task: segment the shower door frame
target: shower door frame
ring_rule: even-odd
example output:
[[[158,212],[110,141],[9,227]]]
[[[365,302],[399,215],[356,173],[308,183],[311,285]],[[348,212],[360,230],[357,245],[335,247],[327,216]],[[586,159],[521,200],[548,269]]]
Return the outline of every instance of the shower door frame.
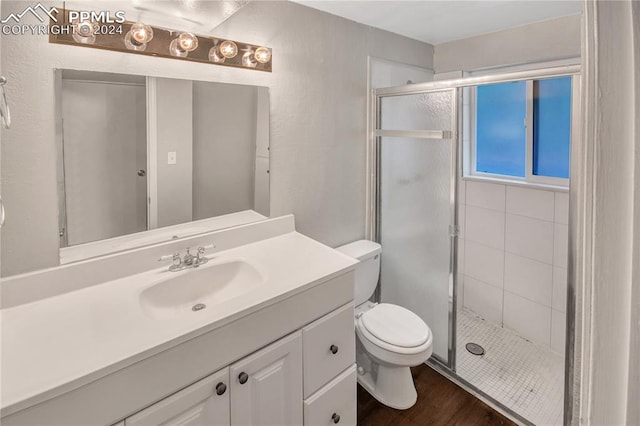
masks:
[[[460,177],[458,170],[462,170],[462,150],[458,138],[461,133],[462,122],[457,105],[461,105],[462,88],[526,80],[569,76],[573,78],[572,85],[573,97],[579,105],[572,107],[571,157],[579,152],[580,134],[580,113],[582,98],[580,91],[581,65],[568,65],[513,72],[421,83],[377,89],[372,89],[369,113],[369,134],[367,142],[368,198],[366,236],[375,241],[380,242],[380,148],[381,138],[392,136],[425,138],[429,135],[438,136],[429,132],[409,131],[393,131],[378,129],[381,119],[381,101],[383,97],[419,94],[450,89],[454,89],[453,110],[454,120],[452,140],[455,160],[453,183],[454,217],[451,222],[455,229],[451,232],[453,240],[451,257],[453,266],[450,282],[453,286],[449,317],[449,362],[445,362],[432,356],[426,363],[431,366],[460,385],[473,394],[511,417],[525,424],[532,424],[530,422],[458,375],[455,368],[456,344],[456,319],[458,282],[457,277],[457,267],[458,231],[457,216],[458,205],[457,198],[458,181]],[[565,416],[568,410],[572,410],[570,393],[573,388],[575,340],[575,303],[576,285],[573,275],[570,271],[567,287],[568,294],[565,361],[564,408]],[[568,254],[570,261],[568,268],[572,270],[571,260],[574,256],[574,247],[570,239]],[[374,297],[376,301],[380,301],[381,285],[379,281]]]
[[[450,245],[449,294],[452,294],[452,300],[449,306],[448,319],[448,330],[447,361],[444,360],[434,353],[431,358],[447,368],[455,371],[456,346],[451,342],[455,342],[456,334],[455,326],[456,322],[457,264],[457,248],[459,227],[457,223],[458,209],[457,198],[459,157],[457,140],[459,132],[458,110],[457,106],[461,97],[461,91],[457,88],[443,88],[425,89],[415,92],[394,92],[380,93],[389,89],[374,89],[374,118],[373,123],[374,146],[372,152],[375,157],[374,180],[374,219],[372,223],[372,233],[371,238],[380,243],[381,238],[381,224],[380,204],[381,182],[378,178],[381,166],[381,145],[383,137],[407,138],[429,140],[450,140],[451,146],[451,178],[450,201],[452,205],[450,225]],[[378,129],[382,112],[382,99],[388,97],[435,93],[452,92],[451,111],[451,128],[447,130],[396,130]],[[381,286],[379,281],[374,297],[378,302],[381,298]],[[417,85],[408,85],[400,88],[412,87]]]

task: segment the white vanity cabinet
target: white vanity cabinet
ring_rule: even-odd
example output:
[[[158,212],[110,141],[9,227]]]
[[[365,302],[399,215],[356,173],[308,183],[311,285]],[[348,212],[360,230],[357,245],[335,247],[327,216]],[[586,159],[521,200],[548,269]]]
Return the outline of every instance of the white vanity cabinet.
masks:
[[[295,426],[303,424],[302,401],[302,347],[301,332],[296,332],[221,370],[199,381],[124,420],[124,426],[221,426],[236,425],[240,426],[263,425]]]
[[[116,426],[248,426],[271,425],[285,426],[342,424],[356,425],[356,392],[355,343],[353,316],[353,304],[349,303],[293,333],[193,384],[127,418]]]
[[[175,426],[226,426],[230,424],[230,415],[229,404],[230,398],[229,385],[229,368],[227,367],[199,381],[126,419],[123,426],[147,426],[152,425]],[[113,426],[120,426],[121,423]]]

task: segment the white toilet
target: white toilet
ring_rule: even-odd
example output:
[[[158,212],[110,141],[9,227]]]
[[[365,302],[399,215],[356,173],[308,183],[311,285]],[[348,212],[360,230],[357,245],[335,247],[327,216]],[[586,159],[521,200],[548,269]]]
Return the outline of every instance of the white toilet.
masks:
[[[358,369],[358,382],[376,399],[387,406],[398,409],[407,409],[414,405],[418,398],[409,367],[418,365],[426,361],[432,355],[432,336],[430,328],[414,313],[400,306],[384,303],[379,304],[368,301],[376,289],[380,270],[380,260],[381,246],[373,241],[360,240],[335,249],[360,261],[355,270],[355,306],[356,353]]]

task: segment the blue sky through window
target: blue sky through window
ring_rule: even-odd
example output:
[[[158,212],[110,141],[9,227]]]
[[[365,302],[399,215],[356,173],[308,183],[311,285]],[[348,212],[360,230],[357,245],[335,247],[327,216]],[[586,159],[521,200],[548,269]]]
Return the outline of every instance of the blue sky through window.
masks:
[[[476,112],[476,172],[522,177],[525,177],[526,145],[526,130],[525,126],[526,110],[526,81],[504,83],[481,86],[477,87]]]
[[[562,178],[569,178],[569,163],[571,128],[571,77],[566,77],[537,80],[534,85],[534,97],[533,114],[534,128],[533,151],[533,174],[538,175]]]

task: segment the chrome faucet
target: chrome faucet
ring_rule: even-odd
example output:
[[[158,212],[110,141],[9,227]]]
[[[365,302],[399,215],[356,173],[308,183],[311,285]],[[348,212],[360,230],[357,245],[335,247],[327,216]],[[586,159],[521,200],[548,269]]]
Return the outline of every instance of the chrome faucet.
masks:
[[[190,252],[190,248],[187,248],[183,258],[182,259],[179,251],[171,255],[162,256],[158,259],[159,261],[172,260],[172,264],[169,268],[169,271],[174,272],[189,268],[195,268],[208,262],[210,260],[204,255],[207,248],[215,248],[214,244],[198,247],[197,252],[195,255]]]
[[[190,248],[187,248],[186,252],[182,260],[182,262],[185,266],[186,267],[195,267],[199,266],[198,260],[197,256],[192,255],[190,252]]]

